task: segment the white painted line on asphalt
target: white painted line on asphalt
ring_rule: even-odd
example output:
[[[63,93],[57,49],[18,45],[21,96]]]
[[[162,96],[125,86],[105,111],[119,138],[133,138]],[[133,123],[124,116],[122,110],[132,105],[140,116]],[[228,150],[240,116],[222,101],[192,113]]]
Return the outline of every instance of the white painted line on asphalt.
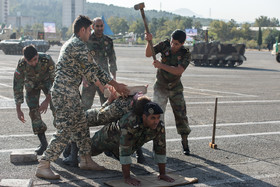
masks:
[[[219,101],[218,104],[239,104],[256,103],[280,103],[280,100],[247,100],[245,101]],[[15,105],[13,101],[13,98],[8,98],[0,95],[0,110],[7,109],[14,109],[15,107]],[[202,105],[211,104],[215,104],[215,103],[214,99],[213,101],[205,102],[186,102],[186,104],[187,106],[192,105]],[[27,108],[27,106],[26,105],[22,105],[22,108]],[[41,99],[44,100],[44,98],[41,98],[40,101],[41,103]],[[1,100],[2,97],[5,100]],[[168,107],[170,104],[171,103],[168,103]]]
[[[8,100],[9,101],[13,99],[0,95],[0,99]]]
[[[276,135],[280,135],[280,131],[276,132],[270,132],[258,133],[242,134],[225,135],[215,136],[215,139],[226,138],[234,138],[238,137],[255,136],[259,136]],[[204,137],[189,137],[188,140],[199,140],[212,139],[212,136],[208,136]],[[165,141],[169,142],[172,142],[181,141],[181,138],[177,139],[168,139]],[[149,141],[148,143],[150,143]]]
[[[252,95],[237,93],[233,92],[219,91],[214,90],[204,89],[189,87],[183,87],[186,89],[196,90],[200,91],[197,93],[204,92],[211,92],[224,94],[228,94],[241,96],[248,97],[257,97],[256,95]]]
[[[245,101],[218,101],[218,104],[235,104],[239,103],[237,104],[253,103],[279,103],[280,101],[280,100],[245,100],[247,101],[243,100]],[[210,102],[186,102],[187,107],[189,105],[210,104],[214,104],[215,102],[214,100]]]
[[[11,85],[0,83],[0,86],[6,87],[10,87],[9,88],[14,86]]]
[[[242,134],[226,135],[216,136],[215,139],[230,138],[244,137],[249,136],[259,136],[276,135],[280,135],[280,131],[276,132],[272,132],[256,133],[246,134]],[[0,150],[0,153],[5,153],[15,151],[20,151],[35,150],[35,147],[34,149],[30,148],[25,148],[27,149],[4,149]],[[198,140],[211,140],[212,138],[212,136],[208,136],[204,137],[189,137],[188,139],[189,141]],[[0,136],[0,138],[6,137],[4,138],[11,137],[21,137],[24,135],[3,135],[5,136]],[[181,138],[177,138],[179,139],[168,139],[165,141],[170,142],[180,142],[181,140]],[[32,134],[27,134],[23,136],[35,136]],[[153,141],[150,141],[146,143],[153,143]],[[97,132],[95,131],[90,131],[93,132]],[[50,134],[49,132],[48,134]]]
[[[253,122],[235,123],[226,123],[216,124],[217,127],[228,126],[237,126],[254,125],[259,125],[276,124],[280,124],[280,121],[264,121],[262,122]],[[33,134],[16,134],[12,135],[0,135],[0,138],[4,138],[19,137],[30,137],[35,135]],[[212,124],[207,124],[205,125],[192,125],[189,127],[193,128],[197,128],[212,127]],[[166,127],[166,129],[176,129],[176,126],[168,126],[170,127]],[[52,135],[56,132],[49,132],[45,134],[48,135]],[[98,130],[90,130],[90,133],[94,133]]]
[[[235,123],[224,123],[216,124],[217,127],[230,126],[240,126],[253,125],[257,125],[272,124],[279,124],[280,126],[280,121],[266,121],[262,122],[251,122]],[[194,125],[190,127],[192,128],[196,128],[207,127],[211,127],[214,125],[212,124],[206,124],[204,125]],[[166,127],[166,129],[176,129],[176,126],[169,126],[171,127]]]
[[[237,126],[254,125],[259,125],[276,124],[280,124],[280,121],[264,121],[262,122],[253,122],[235,123],[226,123],[216,124],[217,127],[228,126]],[[21,137],[30,137],[35,135],[33,134],[16,134],[12,135],[0,135],[0,138],[4,138]],[[197,128],[212,127],[212,124],[207,124],[205,125],[192,125],[189,127],[193,128]],[[166,129],[176,129],[176,126],[168,126],[170,127],[166,127]],[[52,135],[56,132],[49,132],[45,134],[48,135]],[[96,132],[98,130],[90,130],[91,135],[92,134]]]

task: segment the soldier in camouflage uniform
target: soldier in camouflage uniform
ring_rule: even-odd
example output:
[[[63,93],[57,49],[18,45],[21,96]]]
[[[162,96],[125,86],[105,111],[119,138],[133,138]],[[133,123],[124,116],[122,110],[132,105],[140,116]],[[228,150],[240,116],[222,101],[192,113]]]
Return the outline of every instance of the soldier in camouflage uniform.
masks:
[[[23,52],[24,56],[19,60],[16,70],[14,74],[14,81],[13,85],[15,104],[16,102],[16,108],[18,119],[24,123],[25,123],[24,115],[21,109],[21,105],[24,101],[23,96],[23,89],[25,86],[26,94],[26,101],[29,108],[29,115],[31,119],[33,132],[37,135],[40,141],[40,145],[38,149],[36,149],[37,155],[42,155],[46,149],[48,145],[45,134],[47,128],[46,124],[42,121],[41,117],[41,113],[46,113],[49,104],[51,100],[50,89],[52,85],[54,78],[54,74],[55,64],[50,55],[42,53],[38,53],[33,44],[28,46],[24,47]],[[39,102],[41,90],[42,90],[46,97],[46,99],[39,106]],[[50,107],[53,112],[52,104],[51,103]]]
[[[95,133],[91,140],[92,142],[92,157],[100,154],[103,152],[108,151],[112,152],[115,157],[119,160],[122,165],[122,169],[123,175],[125,182],[131,185],[140,185],[140,181],[134,178],[130,177],[130,166],[132,161],[130,156],[139,148],[144,145],[147,141],[153,140],[153,146],[155,162],[159,165],[159,178],[169,182],[173,182],[174,180],[165,174],[166,152],[166,146],[165,129],[164,125],[162,121],[160,121],[160,116],[163,112],[161,108],[157,104],[152,102],[146,97],[140,97],[137,102],[135,107],[133,111],[128,113],[123,116],[118,123],[113,123],[106,125],[100,130]]]
[[[143,94],[141,93],[136,93],[136,94],[132,96],[128,96],[127,98],[119,97],[113,94],[111,94],[107,101],[103,104],[101,108],[97,109],[97,108],[87,110],[86,112],[86,116],[89,128],[90,127],[98,126],[102,125],[106,125],[110,123],[114,123],[118,121],[121,117],[127,113],[132,111],[134,109],[139,97],[143,96]],[[66,158],[63,161],[64,164],[74,167],[77,167],[78,163],[78,156],[77,158],[78,150],[72,144],[71,149],[71,154]],[[136,151],[137,155],[137,162],[140,163],[144,163],[145,161],[141,148],[140,148]],[[108,156],[113,156],[110,152],[106,152],[104,153]]]
[[[181,76],[189,64],[191,55],[188,49],[183,46],[186,38],[185,32],[181,30],[175,30],[171,36],[171,41],[168,39],[153,46],[155,54],[161,53],[161,61],[155,60],[153,64],[155,68],[158,68],[156,77],[156,81],[154,85],[154,90],[153,101],[159,104],[164,111],[165,111],[168,100],[169,99],[175,118],[176,126],[178,134],[180,134],[182,138],[183,153],[186,155],[190,154],[187,138],[191,131],[186,114],[186,106],[183,91],[183,86],[181,82]],[[148,41],[146,48],[146,56],[151,58],[152,52]],[[152,35],[147,33],[146,36],[146,40],[152,40]]]
[[[122,96],[127,96],[129,92],[126,87],[126,85],[118,83],[114,80],[95,63],[87,48],[86,43],[89,39],[92,21],[86,16],[79,15],[73,22],[74,33],[70,39],[62,46],[55,71],[56,75],[51,91],[52,100],[55,108],[56,116],[56,126],[57,130],[52,139],[47,149],[44,153],[37,167],[36,176],[47,179],[57,179],[61,178],[50,169],[50,161],[55,161],[60,155],[72,137],[79,147],[80,159],[79,169],[90,170],[104,170],[104,167],[100,166],[91,159],[91,143],[89,135],[89,128],[86,121],[86,117],[82,107],[80,96],[79,87],[84,76],[88,80],[95,82],[97,77],[103,85],[108,84],[112,85]]]
[[[103,34],[104,28],[104,23],[101,17],[97,17],[93,19],[93,23],[92,27],[94,31],[91,35],[87,44],[91,54],[98,65],[99,64],[102,68],[103,70],[109,74],[111,73],[113,77],[114,80],[116,80],[116,70],[117,72],[116,58],[113,44],[113,40],[109,37]],[[100,90],[94,83],[87,81],[84,82],[82,89],[82,101],[84,109],[85,110],[87,110],[91,108],[95,95],[96,91],[97,91],[100,98],[100,101],[102,105],[106,100],[103,93]]]
[[[87,43],[90,53],[93,57],[96,63],[101,66],[103,70],[109,74],[112,74],[114,80],[116,80],[116,73],[117,69],[115,52],[113,45],[113,40],[109,37],[103,34],[104,28],[104,23],[101,17],[97,17],[93,19],[93,23],[92,27],[94,32],[91,35]],[[83,108],[85,111],[91,108],[93,103],[96,92],[98,93],[100,100],[101,105],[107,100],[104,96],[103,92],[98,85],[99,81],[95,83],[85,79],[83,80],[81,96],[82,100]],[[72,166],[77,166],[78,164],[77,159],[73,159],[77,161],[73,161],[72,157],[77,158],[76,154],[75,154],[78,150],[77,146],[75,142],[71,142],[71,144],[68,144],[63,154],[66,157],[63,161],[64,164]],[[68,156],[70,152],[72,154]]]

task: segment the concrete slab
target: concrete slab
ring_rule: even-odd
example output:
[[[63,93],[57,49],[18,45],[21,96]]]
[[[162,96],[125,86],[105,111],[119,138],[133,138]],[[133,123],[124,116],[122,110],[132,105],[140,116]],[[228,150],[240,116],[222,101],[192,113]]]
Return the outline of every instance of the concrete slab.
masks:
[[[13,151],[10,155],[10,162],[13,163],[21,163],[32,162],[36,162],[37,160],[37,154],[33,151],[23,151],[19,150],[17,151]]]
[[[0,183],[0,186],[3,187],[32,187],[33,185],[33,180],[31,179],[2,179]]]

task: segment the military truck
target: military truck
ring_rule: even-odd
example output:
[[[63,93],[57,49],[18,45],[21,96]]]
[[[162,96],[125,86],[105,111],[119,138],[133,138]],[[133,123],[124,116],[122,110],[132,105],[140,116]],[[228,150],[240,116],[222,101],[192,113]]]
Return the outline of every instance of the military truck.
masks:
[[[219,42],[197,42],[199,43],[195,43],[191,52],[192,60],[192,64],[196,66],[204,66],[225,67],[235,67],[241,65],[246,59],[245,55],[244,57],[245,51],[245,44],[223,44]]]
[[[280,43],[278,43],[278,48],[276,48],[276,42],[273,46],[273,49],[271,53],[272,55],[276,55],[276,61],[280,63],[280,53],[279,48],[280,50],[279,46],[280,48]]]
[[[61,34],[57,33],[47,33],[38,31],[37,35],[37,39],[41,39],[49,42],[50,45],[53,46],[51,45],[56,45],[60,46],[62,45],[61,40]]]

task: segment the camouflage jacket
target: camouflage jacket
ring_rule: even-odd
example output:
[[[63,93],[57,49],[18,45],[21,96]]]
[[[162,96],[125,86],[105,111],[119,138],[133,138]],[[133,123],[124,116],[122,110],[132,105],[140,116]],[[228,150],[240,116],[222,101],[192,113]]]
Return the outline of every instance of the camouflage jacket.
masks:
[[[87,43],[87,45],[91,54],[96,62],[108,73],[109,73],[109,68],[111,73],[116,73],[117,69],[116,61],[116,57],[113,44],[113,40],[109,37],[105,35],[101,36],[103,37],[97,37],[93,32]]]
[[[178,67],[176,66],[181,65],[185,70],[189,64],[191,59],[191,55],[188,49],[182,46],[176,54],[171,54],[171,50],[170,41],[168,39],[164,41],[159,43],[154,46],[155,53],[161,53],[161,63],[165,64],[169,66],[173,66]],[[169,84],[175,84],[180,82],[180,80],[181,76],[175,75],[161,69],[157,69],[157,82],[164,85]]]
[[[132,154],[139,148],[151,140],[153,140],[153,149],[155,154],[154,156],[156,163],[166,163],[166,144],[165,129],[164,125],[162,121],[158,124],[157,128],[153,130],[148,127],[144,127],[143,123],[142,118],[130,112],[122,117],[119,122],[120,131],[121,131],[120,137],[119,156],[121,164],[131,164],[132,162],[130,155]]]
[[[78,96],[80,92],[79,89],[83,75],[87,80],[95,82],[98,78],[100,82],[104,85],[111,81],[112,79],[94,60],[89,52],[89,50],[85,42],[83,42],[80,38],[74,35],[62,46],[56,67],[54,84],[53,85],[52,90],[63,94],[67,93],[69,95],[74,96],[72,95]]]
[[[100,109],[90,109],[86,111],[86,115],[88,123],[88,126],[94,126],[105,125],[112,122],[116,122],[118,120],[125,114],[132,111],[133,107],[134,99],[133,101],[133,96],[129,96],[126,98],[120,97],[115,100],[111,103],[109,105],[108,101],[105,102]]]
[[[25,85],[25,91],[29,91],[33,89],[38,89],[42,88],[43,85],[47,85],[47,89],[50,91],[52,84],[53,83],[55,74],[54,75],[55,64],[50,55],[48,55],[44,53],[38,53],[39,55],[38,62],[35,67],[31,66],[25,61],[23,56],[19,61],[17,67],[14,74],[14,80],[13,87],[15,103],[20,104],[24,102],[23,95],[23,89]]]

